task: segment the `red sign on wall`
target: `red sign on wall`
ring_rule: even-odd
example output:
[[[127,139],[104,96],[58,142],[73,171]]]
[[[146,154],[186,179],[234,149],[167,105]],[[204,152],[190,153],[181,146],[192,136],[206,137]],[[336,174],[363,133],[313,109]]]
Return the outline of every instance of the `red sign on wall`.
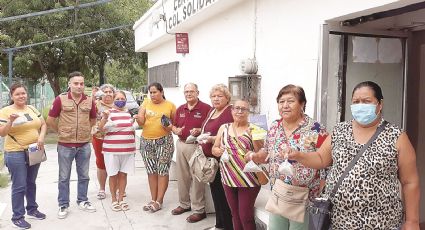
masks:
[[[188,33],[177,33],[175,34],[176,42],[176,53],[181,53],[186,54],[184,53],[189,53],[189,46]]]

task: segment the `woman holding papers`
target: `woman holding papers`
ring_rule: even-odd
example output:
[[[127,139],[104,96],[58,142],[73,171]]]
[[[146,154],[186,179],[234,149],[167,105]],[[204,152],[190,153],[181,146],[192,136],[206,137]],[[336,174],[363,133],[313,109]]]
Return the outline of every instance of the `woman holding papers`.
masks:
[[[134,173],[135,165],[135,152],[136,148],[135,143],[135,133],[133,125],[133,119],[125,107],[127,101],[125,93],[121,91],[117,91],[114,96],[114,108],[102,112],[102,118],[99,124],[99,129],[105,132],[102,149],[107,173],[109,176],[109,184],[112,201],[112,211],[126,211],[129,209],[129,205],[123,199],[127,183],[127,173]],[[118,196],[114,195],[118,192]]]
[[[36,201],[36,180],[40,164],[30,166],[26,154],[29,145],[36,142],[38,149],[44,149],[44,140],[46,132],[46,124],[39,111],[27,104],[28,95],[25,86],[19,83],[15,83],[10,87],[11,105],[7,106],[0,110],[0,136],[5,137],[4,148],[5,154],[4,156],[6,165],[11,175],[12,183],[11,189],[12,203],[12,209],[13,211],[12,222],[16,228],[25,229],[31,228],[31,224],[25,220],[25,210],[28,217],[41,220],[46,218],[46,215],[38,211],[38,205]],[[26,200],[26,206],[25,208],[24,197]]]
[[[256,198],[260,190],[261,186],[255,173],[249,172],[244,172],[244,168],[246,163],[244,158],[248,158],[254,151],[258,151],[263,145],[263,140],[253,140],[251,133],[250,123],[248,122],[249,108],[249,102],[242,100],[237,100],[232,107],[232,114],[234,122],[222,125],[219,130],[212,151],[213,155],[221,158],[220,166],[221,180],[232,215],[233,229],[238,230],[256,230],[254,215],[254,206]]]

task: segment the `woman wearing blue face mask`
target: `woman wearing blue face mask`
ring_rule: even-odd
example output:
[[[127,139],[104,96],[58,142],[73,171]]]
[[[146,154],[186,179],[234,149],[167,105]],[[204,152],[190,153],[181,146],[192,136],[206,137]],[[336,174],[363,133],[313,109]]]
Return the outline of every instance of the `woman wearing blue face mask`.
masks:
[[[309,167],[319,169],[331,166],[326,182],[326,187],[323,196],[327,198],[349,164],[364,145],[372,138],[379,126],[383,125],[383,130],[367,148],[342,181],[334,196],[329,198],[333,205],[331,216],[331,225],[333,230],[340,229],[415,229],[419,230],[419,179],[416,166],[416,154],[405,132],[395,125],[385,122],[382,116],[383,98],[381,88],[374,82],[367,81],[358,84],[353,90],[351,110],[354,119],[337,124],[334,129],[331,136],[327,138],[318,151],[314,154],[304,154],[294,151],[289,154],[289,159],[296,160]]]
[[[127,173],[134,173],[135,163],[134,156],[136,148],[135,143],[135,133],[133,125],[133,119],[125,107],[126,103],[126,98],[125,93],[121,91],[117,91],[114,96],[114,108],[107,110],[102,113],[102,119],[99,125],[99,129],[105,132],[102,149],[107,173],[109,176],[109,184],[112,201],[111,209],[114,211],[125,211],[129,210],[129,206],[127,202],[123,200],[127,183]]]

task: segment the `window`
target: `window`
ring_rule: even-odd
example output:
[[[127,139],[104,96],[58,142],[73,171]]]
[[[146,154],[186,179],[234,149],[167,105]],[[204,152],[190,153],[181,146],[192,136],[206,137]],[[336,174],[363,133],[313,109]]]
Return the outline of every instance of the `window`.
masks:
[[[177,87],[179,82],[179,62],[171,62],[171,63],[155,66],[148,69],[148,83],[158,82],[159,83],[164,87]]]

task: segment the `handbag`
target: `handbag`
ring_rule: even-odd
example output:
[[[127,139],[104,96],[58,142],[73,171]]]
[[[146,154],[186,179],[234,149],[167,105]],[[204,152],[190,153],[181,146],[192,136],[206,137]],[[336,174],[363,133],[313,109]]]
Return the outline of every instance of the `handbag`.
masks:
[[[39,164],[47,160],[47,156],[44,149],[38,149],[36,143],[29,145],[29,148],[24,149],[24,151],[26,155],[27,163],[28,161],[29,166],[34,166],[32,165]],[[21,146],[24,146],[17,141],[15,137],[9,134],[8,134],[15,142]]]
[[[47,159],[46,153],[44,149],[38,149],[36,144],[35,147],[31,147],[31,145],[35,145],[33,144],[32,143],[28,149],[25,150],[25,151],[28,158],[28,162],[29,166],[36,165],[34,164],[39,164],[42,162],[46,161]]]
[[[303,187],[293,186],[285,183],[281,180],[277,179],[273,187],[271,196],[269,198],[266,204],[265,209],[270,212],[284,217],[290,220],[302,223],[303,221],[304,223],[305,211],[308,203],[309,189],[308,187]]]
[[[215,158],[211,157],[206,157],[200,145],[198,145],[188,163],[190,168],[191,174],[199,181],[205,183],[210,183],[214,181],[219,165],[218,161]]]
[[[388,122],[383,120],[383,123],[379,126],[374,134],[370,139],[360,150],[346,168],[345,170],[332,190],[328,198],[315,198],[312,202],[308,208],[309,218],[309,230],[326,230],[330,229],[331,223],[331,214],[333,205],[330,199],[334,197],[336,193],[342,182],[349,172],[361,157],[365,151],[383,130]]]
[[[188,162],[191,174],[199,181],[205,183],[210,183],[214,181],[219,165],[218,161],[215,158],[211,157],[206,157],[204,153],[203,152],[202,147],[198,144],[196,147],[194,152]],[[205,126],[207,122],[212,116],[213,115],[215,110],[213,110],[205,121],[201,129],[201,134],[203,133]]]

